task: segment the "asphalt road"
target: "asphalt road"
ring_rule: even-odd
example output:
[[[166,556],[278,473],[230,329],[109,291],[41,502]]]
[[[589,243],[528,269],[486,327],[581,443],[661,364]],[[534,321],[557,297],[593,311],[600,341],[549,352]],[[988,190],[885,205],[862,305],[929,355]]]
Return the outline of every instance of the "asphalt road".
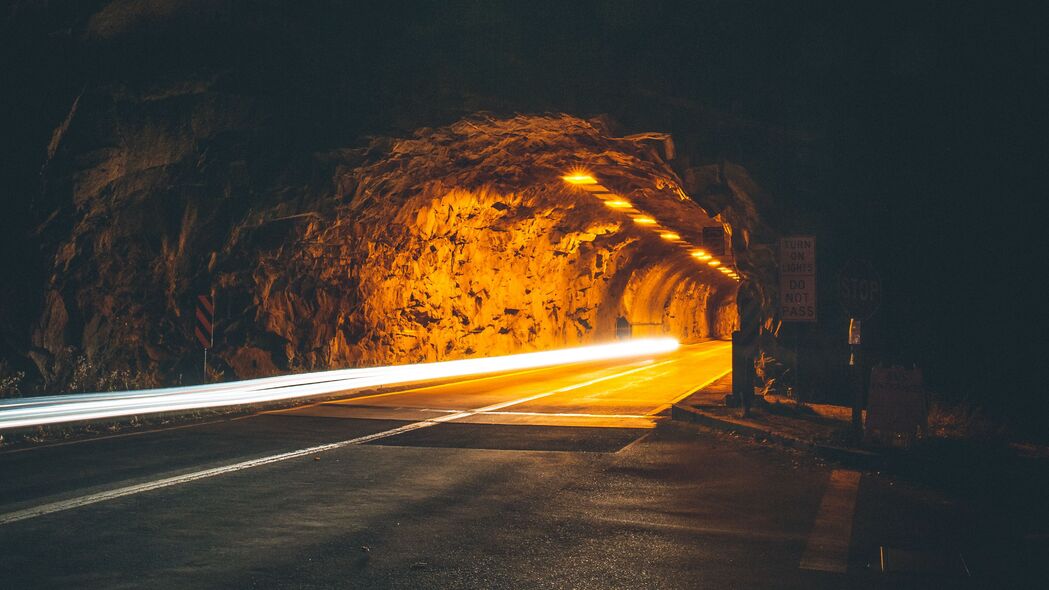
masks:
[[[937,500],[889,485],[871,475],[825,466],[812,458],[666,423],[667,405],[726,372],[730,363],[728,344],[712,341],[660,357],[527,371],[396,390],[352,394],[347,399],[211,423],[0,452],[0,588],[768,588],[913,587],[974,585],[974,556],[963,557],[965,535],[952,510],[921,512]],[[896,526],[893,514],[903,506],[912,511],[905,526]]]

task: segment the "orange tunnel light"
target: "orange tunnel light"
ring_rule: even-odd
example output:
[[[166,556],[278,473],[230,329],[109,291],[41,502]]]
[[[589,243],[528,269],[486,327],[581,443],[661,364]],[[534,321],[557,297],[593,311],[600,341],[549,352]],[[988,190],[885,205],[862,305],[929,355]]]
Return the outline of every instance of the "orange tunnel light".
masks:
[[[651,225],[656,224],[656,220],[654,218],[645,216],[641,216],[637,217],[634,217],[633,220],[635,223],[643,225]]]
[[[705,250],[699,249],[695,249],[697,250],[692,251],[691,255],[701,260],[707,260],[711,258],[711,255],[707,254]]]
[[[719,260],[713,259],[707,262],[708,265],[712,267],[716,267],[720,265],[721,264]]]
[[[605,201],[605,205],[611,208],[629,208],[632,206],[630,202],[625,200],[608,200],[610,201]]]
[[[588,174],[570,174],[562,177],[562,179],[571,184],[578,185],[591,185],[597,183],[596,179],[592,176]]]
[[[674,232],[664,232],[660,234],[661,238],[665,240],[672,241],[680,240],[681,239],[680,235]]]

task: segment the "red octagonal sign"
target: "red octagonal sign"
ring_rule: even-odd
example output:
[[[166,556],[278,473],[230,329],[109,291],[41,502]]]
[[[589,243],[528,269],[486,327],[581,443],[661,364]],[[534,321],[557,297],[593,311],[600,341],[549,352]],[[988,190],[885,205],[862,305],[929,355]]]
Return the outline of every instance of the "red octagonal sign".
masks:
[[[868,262],[864,260],[853,260],[846,264],[839,274],[839,298],[849,317],[861,320],[869,319],[877,310],[881,303],[882,291],[881,280],[875,268]]]

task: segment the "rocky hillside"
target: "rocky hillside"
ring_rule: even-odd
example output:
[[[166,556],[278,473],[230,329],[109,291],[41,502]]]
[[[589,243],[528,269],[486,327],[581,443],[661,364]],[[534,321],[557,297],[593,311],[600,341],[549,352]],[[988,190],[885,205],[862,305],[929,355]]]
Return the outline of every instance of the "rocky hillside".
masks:
[[[690,259],[559,179],[573,166],[587,167],[604,183],[692,241],[704,225],[725,223],[742,272],[767,284],[769,263],[749,243],[771,244],[775,237],[758,222],[757,209],[775,201],[722,155],[738,124],[687,109],[667,120],[666,105],[647,91],[595,93],[594,80],[535,83],[562,54],[530,62],[531,38],[503,38],[490,29],[493,10],[514,24],[527,9],[512,2],[489,6],[361,6],[335,2],[301,3],[180,0],[18,0],[0,16],[6,70],[16,81],[0,99],[12,119],[6,136],[13,156],[0,162],[5,215],[0,217],[0,256],[9,274],[0,284],[0,395],[199,382],[201,354],[193,335],[193,302],[198,294],[216,292],[217,322],[212,379],[341,366],[451,358],[594,342],[615,337],[617,321],[630,322],[638,334],[670,332],[686,340],[727,335],[736,319],[724,278]],[[656,133],[624,139],[613,118],[632,130],[675,130],[676,158]],[[612,112],[614,117],[508,116],[545,110],[589,115]],[[494,67],[517,62],[524,75]]]

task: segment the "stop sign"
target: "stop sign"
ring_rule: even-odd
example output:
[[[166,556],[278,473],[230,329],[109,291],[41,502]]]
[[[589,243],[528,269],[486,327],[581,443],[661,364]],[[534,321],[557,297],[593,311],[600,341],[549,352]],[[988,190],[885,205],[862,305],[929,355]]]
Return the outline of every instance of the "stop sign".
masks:
[[[849,317],[861,320],[869,319],[877,310],[881,302],[882,289],[881,280],[877,272],[871,264],[864,260],[852,260],[844,266],[839,275],[839,298]]]

